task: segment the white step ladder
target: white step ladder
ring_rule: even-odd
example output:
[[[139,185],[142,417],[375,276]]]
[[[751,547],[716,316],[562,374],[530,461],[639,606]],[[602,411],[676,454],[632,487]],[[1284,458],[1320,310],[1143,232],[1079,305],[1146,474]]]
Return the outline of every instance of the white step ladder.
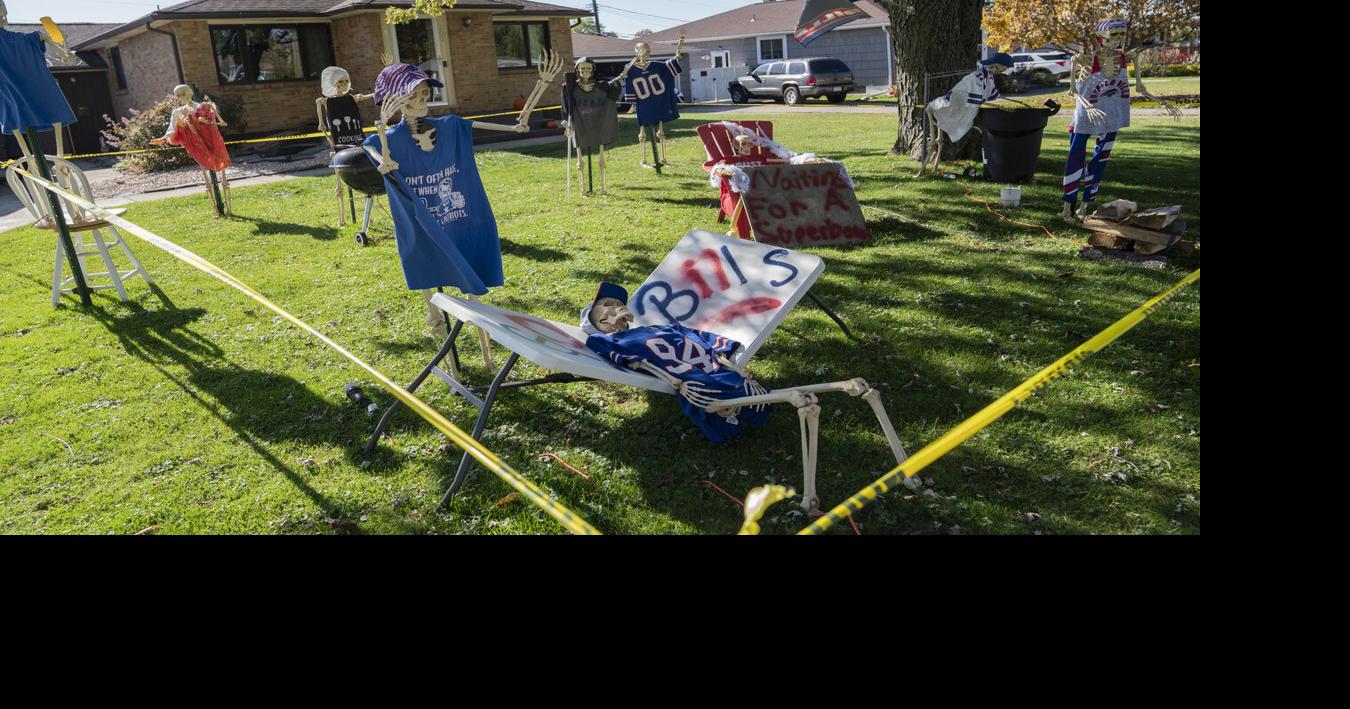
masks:
[[[90,290],[116,290],[123,303],[129,300],[124,285],[126,279],[139,275],[153,286],[153,281],[116,228],[105,220],[81,208],[64,197],[58,196],[79,264]],[[56,231],[46,190],[16,174],[17,169],[36,174],[35,157],[29,156],[10,165],[6,178],[20,200],[36,220],[33,226],[46,230]],[[91,203],[95,201],[86,176],[72,162],[56,157],[47,157],[52,179],[70,192],[78,195]],[[67,254],[59,236],[55,239],[56,247],[51,303],[56,308],[62,294],[76,292],[75,277],[63,278]],[[118,247],[130,263],[130,269],[118,269],[111,252],[112,247]],[[101,256],[105,271],[91,274],[86,259],[91,256]],[[91,248],[86,248],[83,234],[92,236]],[[124,214],[126,209],[106,210],[117,216]],[[111,283],[95,285],[94,279],[107,279]]]

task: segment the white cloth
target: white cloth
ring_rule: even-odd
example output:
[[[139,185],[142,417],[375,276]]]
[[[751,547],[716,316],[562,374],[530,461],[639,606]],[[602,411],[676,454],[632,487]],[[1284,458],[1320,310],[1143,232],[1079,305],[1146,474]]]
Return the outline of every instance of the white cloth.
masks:
[[[346,70],[336,66],[332,66],[324,69],[321,75],[321,90],[324,97],[333,98],[338,96],[339,92],[335,84],[341,79],[346,77],[350,83],[350,75]]]
[[[1123,65],[1117,76],[1111,79],[1099,72],[1090,73],[1078,86],[1078,94],[1088,99],[1090,105],[1103,111],[1105,115],[1101,121],[1093,122],[1088,118],[1086,105],[1079,101],[1072,118],[1071,126],[1074,133],[1097,135],[1114,132],[1130,125],[1130,107],[1129,80],[1126,70]]]
[[[944,96],[931,101],[928,105],[940,129],[946,133],[953,142],[959,141],[971,128],[982,104],[1000,96],[995,84],[994,74],[981,65],[973,72],[962,78],[951,91]]]

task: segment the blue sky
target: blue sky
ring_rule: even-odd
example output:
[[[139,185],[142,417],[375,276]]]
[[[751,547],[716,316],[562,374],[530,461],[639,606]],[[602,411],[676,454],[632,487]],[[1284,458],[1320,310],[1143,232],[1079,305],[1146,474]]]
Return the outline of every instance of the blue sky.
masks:
[[[600,0],[600,17],[603,28],[629,36],[643,28],[657,31],[749,4],[755,4],[756,0]],[[58,24],[62,22],[124,22],[143,16],[161,6],[166,7],[178,4],[178,0],[164,0],[160,2],[142,2],[135,0],[60,0],[56,4],[50,0],[5,0],[11,23],[36,22],[41,15],[51,15]],[[541,0],[552,4],[581,8],[590,8],[588,0]],[[278,6],[285,7],[285,0],[277,0]]]

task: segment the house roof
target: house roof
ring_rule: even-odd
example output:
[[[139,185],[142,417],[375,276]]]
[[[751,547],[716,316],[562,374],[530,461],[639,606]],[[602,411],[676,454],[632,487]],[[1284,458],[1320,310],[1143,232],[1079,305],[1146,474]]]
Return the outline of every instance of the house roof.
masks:
[[[622,58],[632,57],[634,53],[633,46],[644,39],[626,39],[576,32],[572,34],[573,54],[577,57],[589,57],[593,59]],[[663,56],[674,56],[669,47],[664,53],[654,47],[653,55],[659,58]]]
[[[411,7],[413,0],[288,0],[284,3],[274,0],[187,0],[120,25],[107,25],[105,30],[69,46],[82,49],[133,32],[141,31],[148,22],[193,19],[300,17],[324,18],[365,10],[376,10],[391,7]],[[591,13],[582,10],[526,0],[460,0],[448,11],[487,11],[507,15],[541,15],[567,17],[584,17]]]
[[[683,30],[687,32],[686,42],[705,40],[737,38],[768,34],[783,34],[792,35],[795,31],[806,0],[783,0],[776,2],[760,2],[655,33],[646,39],[651,42],[673,43],[679,40],[679,32]],[[870,16],[845,25],[843,29],[889,26],[889,14],[870,0],[858,0],[855,4]]]
[[[68,71],[106,68],[106,63],[95,52],[71,52],[75,55],[70,62],[64,61],[48,43],[45,58],[52,71]],[[61,23],[59,26],[64,36],[68,49],[87,39],[118,26],[114,24],[100,23]],[[8,24],[5,29],[15,32],[33,32],[43,28],[39,24]]]

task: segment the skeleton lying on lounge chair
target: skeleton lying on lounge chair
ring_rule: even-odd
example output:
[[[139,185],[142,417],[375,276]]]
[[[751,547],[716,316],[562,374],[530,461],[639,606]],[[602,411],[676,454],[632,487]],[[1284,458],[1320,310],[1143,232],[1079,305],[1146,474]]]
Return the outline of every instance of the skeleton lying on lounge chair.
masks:
[[[585,320],[589,330],[438,293],[431,302],[457,321],[450,338],[409,388],[414,391],[433,374],[480,411],[472,436],[481,437],[492,407],[501,391],[535,385],[598,381],[631,386],[681,397],[685,408],[702,411],[718,431],[739,427],[741,420],[767,415],[766,407],[779,402],[799,409],[804,479],[802,506],[809,511],[819,510],[815,481],[821,393],[841,392],[865,399],[874,411],[898,463],[907,457],[877,392],[861,379],[768,391],[746,376],[744,396],[727,398],[704,382],[685,382],[671,372],[686,365],[712,370],[716,349],[716,372],[727,368],[741,377],[748,362],[821,275],[825,264],[818,256],[703,231],[688,233],[623,309],[610,302],[593,302]],[[667,367],[626,367],[586,346],[588,341],[607,330],[619,332],[628,327],[679,326],[686,332],[718,330],[699,350],[667,350],[671,343],[653,345],[672,357]],[[469,386],[458,364],[456,337],[465,324],[475,326],[513,353],[488,386]],[[526,381],[507,381],[521,356],[554,374]],[[471,458],[465,454],[442,505],[463,485]],[[372,452],[397,406],[389,408],[366,447]],[[717,345],[719,339],[741,346]],[[613,291],[598,293],[613,298]]]

